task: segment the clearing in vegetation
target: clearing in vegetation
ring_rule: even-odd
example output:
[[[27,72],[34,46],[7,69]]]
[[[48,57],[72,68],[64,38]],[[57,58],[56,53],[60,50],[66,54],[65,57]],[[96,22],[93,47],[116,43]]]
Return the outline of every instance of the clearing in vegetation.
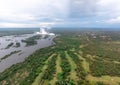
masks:
[[[70,77],[69,75],[70,79],[72,79],[73,81],[77,81],[78,80],[76,70],[75,72],[76,66],[76,65],[72,59],[68,54],[66,50],[65,52],[66,58],[67,58],[70,64],[71,68]]]
[[[116,77],[106,76],[99,77],[95,77],[91,75],[89,75],[85,78],[88,80],[92,83],[101,82],[103,82],[107,85],[119,85],[120,81],[120,77]]]
[[[53,80],[50,81],[50,83],[51,85],[55,85],[55,84],[57,81],[57,75],[62,72],[62,70],[60,66],[61,62],[60,53],[57,57],[56,64],[56,72],[54,76]]]
[[[82,65],[85,71],[88,72],[90,71],[89,67],[89,63],[84,59],[86,58],[84,58],[79,54],[75,53],[79,58],[79,59],[83,60],[82,63]]]
[[[44,73],[48,66],[48,61],[52,60],[50,59],[56,54],[52,54],[45,62],[45,64],[42,69],[42,70],[38,76],[36,78],[33,84],[31,85],[40,85],[40,81],[43,79],[41,79]]]

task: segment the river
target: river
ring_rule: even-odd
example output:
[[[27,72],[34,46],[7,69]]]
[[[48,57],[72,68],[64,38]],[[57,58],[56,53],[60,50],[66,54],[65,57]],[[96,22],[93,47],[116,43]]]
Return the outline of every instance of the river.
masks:
[[[0,58],[4,57],[4,56],[9,54],[14,51],[18,51],[21,50],[20,52],[13,54],[5,59],[1,60],[0,63],[0,72],[2,72],[6,69],[13,65],[14,64],[21,62],[23,62],[25,59],[27,57],[34,52],[39,49],[42,48],[50,46],[54,44],[53,39],[56,37],[52,35],[53,36],[49,36],[46,38],[44,38],[44,36],[40,39],[37,40],[37,44],[35,45],[26,47],[26,43],[21,42],[21,40],[23,40],[30,37],[34,36],[36,34],[25,34],[23,35],[19,35],[17,36],[13,35],[0,37]],[[21,43],[20,44],[20,47],[14,47],[14,45],[9,48],[7,49],[5,49],[8,44],[12,42],[14,42],[14,44],[17,42]]]

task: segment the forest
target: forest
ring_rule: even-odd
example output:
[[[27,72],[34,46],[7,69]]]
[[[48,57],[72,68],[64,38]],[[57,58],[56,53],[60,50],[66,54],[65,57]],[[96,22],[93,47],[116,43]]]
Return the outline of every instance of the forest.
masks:
[[[36,51],[27,58],[26,57],[25,61],[14,65],[4,71],[4,72],[0,73],[0,85],[120,85],[120,32],[118,31],[113,32],[109,31],[63,31],[59,32],[55,32],[60,35],[58,36],[53,40],[55,44],[49,47],[43,48]],[[33,39],[33,38],[30,39],[36,40],[37,37]]]

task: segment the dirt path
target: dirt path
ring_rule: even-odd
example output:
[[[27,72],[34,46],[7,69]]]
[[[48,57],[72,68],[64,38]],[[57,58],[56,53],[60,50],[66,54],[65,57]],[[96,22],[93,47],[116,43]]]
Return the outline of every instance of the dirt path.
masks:
[[[88,80],[92,83],[98,82],[99,81],[103,82],[108,85],[119,85],[120,79],[120,77],[113,77],[109,76],[95,77],[91,76],[93,75],[89,75],[85,78]]]
[[[77,74],[75,70],[76,69],[76,65],[72,59],[68,54],[66,50],[65,52],[66,58],[67,58],[71,66],[71,70],[70,75],[69,77],[75,81],[75,84],[77,84],[77,81],[76,83],[77,79]]]
[[[87,62],[85,58],[83,58],[80,54],[76,53],[75,53],[79,58],[79,59],[83,60],[82,63],[82,65],[85,71],[88,72],[90,71],[89,67],[89,63]]]
[[[51,85],[55,85],[55,84],[57,80],[57,75],[62,72],[62,70],[60,66],[61,61],[60,54],[57,56],[56,65],[56,74],[54,76],[53,80],[50,81],[50,83]]]
[[[47,70],[48,64],[47,66],[48,61],[56,54],[52,54],[45,62],[45,64],[42,69],[42,71],[36,78],[32,85],[40,85],[40,82],[41,78],[43,75],[45,71],[46,68]]]

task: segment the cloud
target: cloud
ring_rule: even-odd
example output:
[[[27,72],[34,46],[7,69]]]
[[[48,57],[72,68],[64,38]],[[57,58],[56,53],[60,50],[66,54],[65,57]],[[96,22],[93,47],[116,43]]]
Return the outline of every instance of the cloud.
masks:
[[[44,17],[47,18],[45,17],[50,18],[65,18],[67,15],[67,9],[66,5],[67,7],[66,3],[67,5],[67,0],[66,1],[64,0],[43,0],[45,1],[41,0],[0,0],[0,20],[13,21],[29,21],[29,20],[31,21],[38,20],[42,18],[43,19]]]
[[[1,24],[0,22],[0,27],[15,27],[16,29],[16,27],[20,28],[25,27],[48,27],[46,28],[51,29],[52,26],[56,25],[56,22],[43,22],[29,23],[14,23],[6,22],[2,22]]]
[[[101,16],[108,17],[116,17],[120,15],[120,10],[119,12],[120,8],[120,0],[99,0],[97,3],[97,7],[98,5],[97,10],[98,10],[97,14]]]
[[[104,22],[111,24],[116,24],[120,23],[120,16],[118,17],[106,20]]]
[[[39,26],[44,28],[51,29],[52,26],[56,24],[55,22],[43,22],[39,23]]]
[[[7,27],[7,28],[11,27],[9,28],[13,27],[17,28],[28,27],[37,27],[39,25],[37,24],[29,24],[17,23],[0,23],[0,27]]]
[[[114,17],[116,16],[116,17],[120,15],[120,10],[119,12],[120,8],[120,0],[91,0],[93,1],[89,0],[70,0],[70,17],[76,18],[80,17],[78,18],[89,17],[97,17],[95,16],[100,17],[104,17],[106,18],[111,17],[109,18]]]
[[[70,17],[76,18],[81,17],[83,17],[94,16],[96,12],[96,4],[98,0],[70,0]]]
[[[78,24],[83,23],[84,26],[84,22],[92,22],[93,24],[97,22],[98,23],[112,23],[114,24],[119,22],[120,10],[120,4],[119,6],[120,0],[0,0],[0,26],[5,27],[20,27],[18,26],[23,27],[23,26],[28,27],[33,26],[31,27],[36,27],[40,25],[39,23],[45,23],[54,22],[55,24],[58,23],[66,23],[66,25],[73,23],[77,25]],[[78,23],[79,22],[81,23]]]

